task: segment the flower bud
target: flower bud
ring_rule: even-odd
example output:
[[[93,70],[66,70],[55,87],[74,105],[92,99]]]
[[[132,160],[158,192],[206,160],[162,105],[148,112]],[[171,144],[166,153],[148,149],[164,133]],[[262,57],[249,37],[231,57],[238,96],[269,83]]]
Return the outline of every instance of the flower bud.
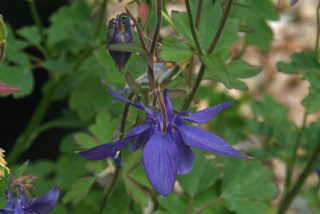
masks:
[[[0,15],[0,65],[2,61],[3,61],[5,53],[6,42],[7,32],[5,24],[3,20],[2,15]]]
[[[133,43],[134,39],[132,29],[130,22],[130,18],[127,16],[121,15],[123,16],[117,16],[117,17],[110,20],[107,33],[107,37],[108,45],[116,44],[120,44]],[[131,55],[131,52],[109,50],[110,54],[115,62],[116,66],[122,71],[125,66]]]

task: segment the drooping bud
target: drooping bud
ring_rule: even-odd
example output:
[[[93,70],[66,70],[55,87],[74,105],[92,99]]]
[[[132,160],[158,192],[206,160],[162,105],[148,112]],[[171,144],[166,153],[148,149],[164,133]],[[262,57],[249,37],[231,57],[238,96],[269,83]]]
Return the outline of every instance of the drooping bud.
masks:
[[[6,42],[7,32],[6,27],[1,14],[0,15],[0,65],[3,60],[5,55],[5,50]]]
[[[11,86],[6,84],[2,82],[0,82],[0,94],[9,94],[16,93],[20,92],[20,87],[16,86]]]
[[[148,16],[148,8],[146,4],[145,3],[141,3],[139,7],[138,13],[139,11],[139,17],[141,21],[142,26],[145,26]]]
[[[134,38],[129,16],[121,15],[110,20],[107,33],[107,37],[108,45],[117,44],[121,44],[132,43],[134,42]],[[115,62],[115,63],[121,72],[122,71],[129,59],[131,55],[131,52],[109,50],[110,54]]]

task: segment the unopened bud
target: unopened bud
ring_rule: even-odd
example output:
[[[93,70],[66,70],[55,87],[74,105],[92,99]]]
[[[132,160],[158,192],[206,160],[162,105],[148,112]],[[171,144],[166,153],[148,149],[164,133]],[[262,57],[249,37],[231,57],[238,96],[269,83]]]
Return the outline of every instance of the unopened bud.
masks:
[[[117,16],[117,18],[114,18],[109,21],[109,24],[107,33],[107,37],[108,45],[117,44],[121,44],[132,43],[134,42],[134,38],[131,25],[130,22],[130,18],[127,16],[121,15],[123,16]],[[118,68],[122,71],[129,59],[131,55],[131,52],[127,52],[119,51],[109,50],[110,54],[115,62]]]
[[[1,13],[0,15],[0,42],[2,42],[6,40],[7,34],[6,26],[4,22]]]

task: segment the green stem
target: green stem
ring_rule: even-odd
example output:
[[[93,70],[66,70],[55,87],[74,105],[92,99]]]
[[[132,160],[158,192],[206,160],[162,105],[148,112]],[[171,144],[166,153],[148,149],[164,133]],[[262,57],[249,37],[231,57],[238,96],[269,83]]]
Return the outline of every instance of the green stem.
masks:
[[[95,28],[94,37],[97,37],[99,35],[102,25],[105,15],[107,0],[103,0],[102,4],[101,5],[100,12],[97,23]]]
[[[197,30],[199,27],[201,13],[202,7],[202,2],[204,1],[200,0],[198,2],[197,14],[196,17],[195,26]]]
[[[107,204],[109,197],[112,192],[113,189],[116,184],[119,177],[120,168],[117,165],[116,168],[115,173],[111,182],[109,186],[108,183],[106,187],[106,192],[102,202],[99,210],[99,214],[103,214],[103,210]],[[124,108],[120,125],[119,131],[119,135],[118,139],[122,139],[124,134],[125,127],[130,105],[127,103],[126,103]],[[128,100],[132,100],[133,96],[134,98],[134,93],[132,93],[128,96]]]
[[[185,3],[186,7],[189,20],[189,24],[191,29],[192,36],[195,43],[198,51],[200,55],[203,55],[203,51],[202,50],[196,34],[196,31],[195,26],[193,22],[192,14],[190,6],[190,4],[189,0],[185,0]]]
[[[199,208],[192,212],[192,214],[196,214],[209,207],[213,205],[223,199],[220,197],[217,198],[212,200],[205,204]]]
[[[35,0],[28,0],[28,4],[34,21],[37,27],[39,33],[41,36],[43,42],[45,37],[45,36],[43,28],[43,26],[39,17],[39,15],[36,8],[34,1]]]
[[[214,50],[218,42],[225,25],[228,17],[229,16],[233,1],[234,0],[229,0],[228,2],[221,21],[217,32],[207,52],[207,54],[211,54]],[[205,64],[203,63],[202,63],[196,80],[192,89],[190,93],[186,98],[184,101],[182,110],[188,110],[189,107],[199,87],[206,68]]]
[[[162,21],[162,5],[161,0],[157,0],[156,10],[157,14],[157,21],[156,26],[153,37],[152,42],[150,49],[150,52],[153,56],[155,51],[159,35]]]
[[[284,198],[281,202],[277,213],[280,214],[284,214],[289,207],[292,201],[299,192],[302,187],[308,176],[312,171],[313,168],[317,161],[318,157],[320,153],[320,141],[319,141],[310,159],[307,164],[302,173],[299,177],[296,183],[290,191],[286,194]]]
[[[306,110],[305,113],[304,113],[301,127],[298,133],[298,135],[296,139],[293,151],[293,153],[290,160],[288,161],[285,186],[285,192],[289,191],[291,186],[291,181],[292,177],[293,167],[294,167],[297,155],[297,151],[301,143],[301,139],[304,131],[305,129],[306,123],[306,119],[308,114]]]
[[[44,94],[44,95],[37,106],[33,114],[31,119],[28,124],[26,129],[25,130],[18,138],[16,142],[10,152],[7,159],[8,162],[12,163],[16,161],[22,153],[29,149],[32,144],[33,141],[29,139],[31,139],[34,131],[41,122],[46,113],[48,108],[50,105],[51,99],[54,93],[57,86],[56,84],[52,84],[47,93]]]

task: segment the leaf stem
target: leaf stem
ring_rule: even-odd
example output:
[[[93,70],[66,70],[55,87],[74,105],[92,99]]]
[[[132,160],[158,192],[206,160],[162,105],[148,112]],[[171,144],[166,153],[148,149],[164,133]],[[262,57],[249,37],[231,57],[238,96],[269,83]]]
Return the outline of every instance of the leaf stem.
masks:
[[[300,190],[306,180],[308,176],[312,171],[313,168],[316,163],[317,160],[320,153],[320,141],[319,141],[310,159],[307,164],[302,173],[299,177],[297,181],[291,190],[286,194],[284,198],[281,202],[277,213],[280,214],[284,214],[289,207],[292,201],[297,194]]]
[[[291,158],[288,163],[287,170],[286,180],[285,185],[285,192],[289,191],[291,186],[291,182],[292,176],[293,168],[295,164],[297,154],[297,150],[299,147],[301,143],[302,136],[305,129],[306,123],[306,119],[308,114],[306,110],[303,116],[301,128],[299,130],[298,135],[296,139],[293,151]]]
[[[157,20],[157,21],[153,37],[151,46],[150,51],[151,54],[154,55],[155,50],[159,35],[162,21],[162,5],[161,0],[157,0],[156,10]]]
[[[202,50],[196,34],[196,31],[195,26],[193,22],[192,14],[190,6],[190,4],[189,0],[185,0],[185,5],[186,7],[189,20],[189,24],[191,29],[192,36],[195,43],[198,51],[200,55],[203,55],[203,50]]]
[[[116,184],[119,177],[120,168],[117,165],[116,168],[115,173],[111,182],[109,186],[107,182],[105,197],[104,195],[104,197],[99,210],[99,214],[103,214],[103,210],[107,204],[109,197],[113,189]],[[126,103],[124,108],[121,120],[120,126],[118,139],[122,139],[124,135],[124,133],[126,122],[127,117],[129,110],[130,105],[127,103]],[[132,100],[133,96],[134,98],[134,93],[130,93],[128,97],[128,100]]]
[[[217,198],[212,200],[205,204],[199,208],[192,212],[192,214],[196,214],[209,207],[213,205],[223,199],[224,198],[219,197]]]
[[[202,2],[204,1],[200,0],[198,2],[197,12],[195,24],[195,28],[198,29],[199,28],[200,16],[201,16],[202,4]]]
[[[214,50],[220,37],[226,23],[228,16],[229,16],[233,1],[234,0],[229,0],[228,2],[221,21],[217,32],[207,52],[207,54],[211,54]],[[199,87],[206,68],[205,64],[203,63],[202,63],[196,80],[192,89],[190,93],[186,98],[184,101],[182,110],[188,110],[189,107]],[[191,12],[190,10],[188,13]]]
[[[105,15],[106,7],[107,0],[103,0],[102,4],[101,5],[100,11],[97,23],[95,27],[95,29],[94,36],[97,37],[99,35],[102,25]]]
[[[43,42],[45,38],[44,29],[43,31],[43,26],[39,17],[39,15],[36,8],[34,1],[35,0],[28,0],[28,4],[34,21],[37,27],[39,33],[41,36]]]

